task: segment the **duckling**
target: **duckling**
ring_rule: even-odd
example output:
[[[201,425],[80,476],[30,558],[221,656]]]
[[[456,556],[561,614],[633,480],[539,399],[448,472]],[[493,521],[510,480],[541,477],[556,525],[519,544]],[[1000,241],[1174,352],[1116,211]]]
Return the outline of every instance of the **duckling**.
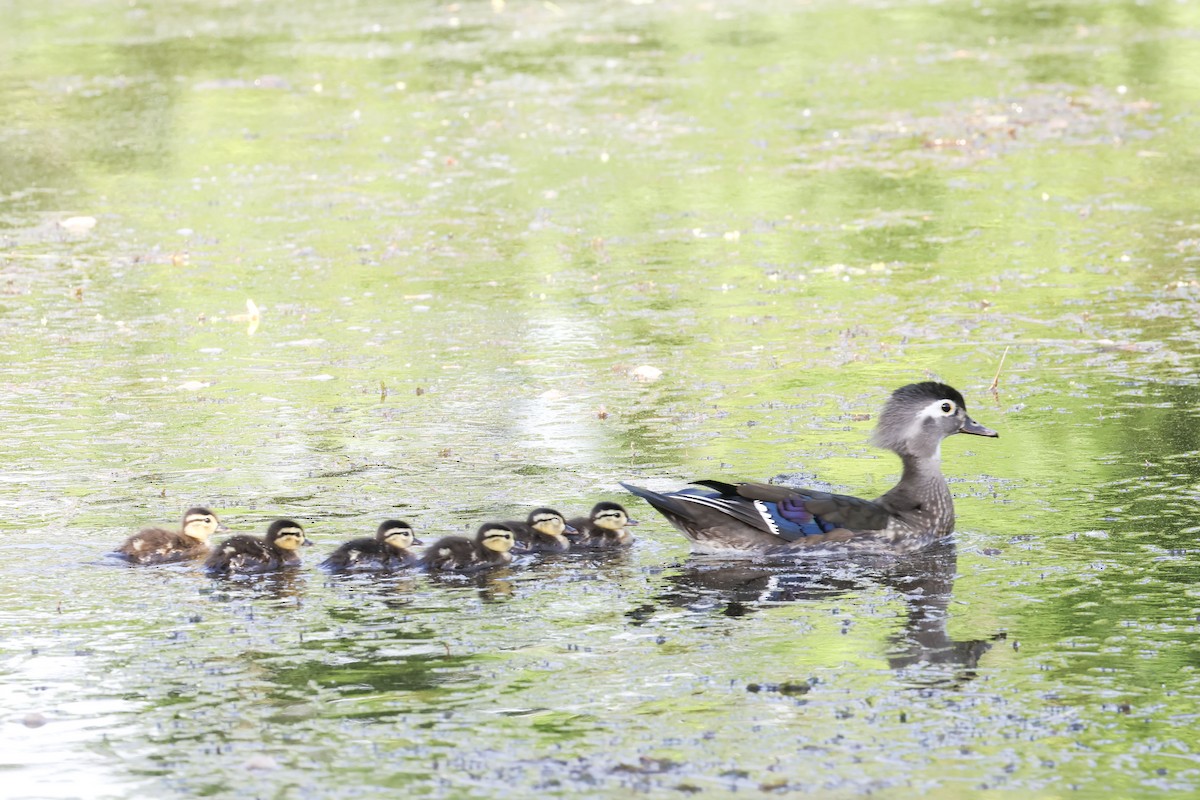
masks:
[[[131,536],[115,550],[114,554],[133,564],[140,565],[153,565],[197,559],[209,553],[209,540],[212,534],[228,530],[211,510],[203,507],[192,507],[184,514],[180,530],[174,531],[159,527],[146,528]]]
[[[951,534],[955,521],[953,500],[940,469],[940,450],[943,439],[959,433],[995,438],[1000,434],[976,422],[968,415],[962,395],[952,387],[938,382],[923,382],[899,387],[886,401],[873,436],[873,444],[898,454],[904,467],[898,484],[875,500],[765,483],[729,483],[707,480],[695,482],[714,491],[691,489],[660,493],[622,483],[627,490],[644,499],[690,539],[694,553],[789,554],[809,552],[863,551],[901,553],[916,551]]]
[[[567,523],[563,515],[554,509],[546,508],[539,508],[530,512],[525,521],[511,521],[503,523],[514,532],[516,543],[528,552],[563,552],[570,549],[571,543],[566,534],[577,534],[576,529]]]
[[[512,529],[503,523],[492,522],[483,524],[478,530],[474,540],[461,536],[447,536],[437,541],[425,551],[421,563],[427,570],[436,571],[472,572],[496,566],[505,565],[512,561],[511,551],[515,541]]]
[[[247,535],[240,535],[229,538],[213,549],[205,563],[205,571],[211,574],[255,574],[300,566],[298,547],[312,545],[300,524],[288,519],[278,519],[270,525],[264,538]]]
[[[360,572],[386,572],[398,570],[413,565],[419,557],[409,550],[409,546],[424,544],[416,539],[410,523],[398,520],[387,520],[379,526],[374,538],[356,538],[341,545],[324,561],[320,564],[321,568],[333,571]]]
[[[625,508],[616,502],[603,501],[596,504],[587,518],[574,518],[567,523],[579,532],[571,537],[572,549],[603,549],[627,546],[633,543],[633,535],[626,528],[639,524],[636,520],[630,518]]]

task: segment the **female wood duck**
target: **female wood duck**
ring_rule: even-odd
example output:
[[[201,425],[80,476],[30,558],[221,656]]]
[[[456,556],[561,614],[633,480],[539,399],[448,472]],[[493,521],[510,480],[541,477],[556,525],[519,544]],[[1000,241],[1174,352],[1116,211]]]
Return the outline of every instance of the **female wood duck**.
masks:
[[[539,508],[532,511],[524,522],[512,521],[503,523],[514,532],[517,545],[527,552],[564,552],[570,549],[571,545],[568,535],[577,533],[576,529],[568,523],[560,512],[549,508]]]
[[[248,535],[240,535],[229,538],[213,549],[205,563],[205,571],[211,574],[256,574],[299,566],[301,560],[297,551],[301,546],[308,546],[312,544],[299,524],[291,520],[281,519],[270,524],[264,539]]]
[[[873,501],[848,496],[761,483],[695,482],[716,491],[689,489],[661,494],[623,483],[626,489],[648,502],[691,540],[693,551],[710,553],[787,554],[821,551],[863,550],[910,553],[952,533],[955,520],[952,498],[940,469],[941,440],[958,432],[994,438],[999,434],[969,418],[962,395],[950,386],[930,381],[897,388],[886,402],[873,436],[874,445],[894,451],[902,460],[903,470],[899,484]]]
[[[447,536],[437,541],[426,550],[421,562],[426,569],[436,572],[473,572],[510,563],[512,559],[511,551],[515,541],[513,531],[503,523],[492,522],[484,524],[478,529],[474,540],[461,536]]]
[[[211,510],[203,507],[192,507],[184,515],[180,530],[174,531],[159,527],[146,528],[129,537],[114,553],[132,564],[149,565],[177,562],[201,558],[209,553],[209,539],[214,533],[228,530]]]
[[[355,572],[389,572],[411,566],[417,562],[418,556],[409,549],[413,545],[421,545],[409,523],[398,520],[388,520],[380,524],[373,538],[366,537],[353,539],[339,546],[319,567],[332,571]]]
[[[579,532],[571,537],[571,549],[601,549],[621,547],[632,544],[634,536],[626,528],[639,524],[636,520],[631,519],[623,506],[615,502],[603,501],[594,506],[587,518],[574,518],[567,523]]]

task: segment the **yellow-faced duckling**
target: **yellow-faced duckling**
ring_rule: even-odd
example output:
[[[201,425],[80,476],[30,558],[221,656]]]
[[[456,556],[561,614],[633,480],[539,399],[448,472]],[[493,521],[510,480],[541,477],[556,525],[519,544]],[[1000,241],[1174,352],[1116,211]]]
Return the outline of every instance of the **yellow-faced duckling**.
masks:
[[[437,541],[425,551],[421,564],[430,571],[472,572],[495,566],[506,565],[512,561],[511,551],[515,543],[514,532],[505,524],[493,522],[482,525],[477,532],[474,540],[461,536],[447,536]]]
[[[203,507],[193,507],[184,514],[180,530],[174,531],[159,527],[146,528],[131,536],[113,553],[134,565],[150,565],[177,562],[201,558],[209,553],[209,540],[213,533],[228,530],[212,511]]]
[[[415,544],[420,545],[410,524],[399,520],[387,520],[379,526],[374,538],[356,538],[341,545],[319,566],[324,569],[342,572],[386,572],[398,570],[415,564],[419,557],[408,548]]]
[[[575,528],[568,524],[561,512],[548,508],[539,508],[532,511],[524,522],[514,521],[503,523],[513,531],[518,547],[527,552],[563,552],[570,549],[571,543],[566,534],[573,534],[577,532]]]
[[[634,537],[627,527],[639,524],[636,520],[630,518],[625,508],[618,503],[605,501],[596,504],[587,518],[577,518],[570,520],[568,524],[579,532],[570,538],[572,549],[600,549],[622,547],[632,544]]]
[[[312,544],[299,524],[291,520],[281,519],[273,522],[262,539],[248,535],[240,535],[229,538],[214,548],[205,563],[205,571],[211,574],[254,574],[268,572],[300,565],[300,559],[297,549]]]

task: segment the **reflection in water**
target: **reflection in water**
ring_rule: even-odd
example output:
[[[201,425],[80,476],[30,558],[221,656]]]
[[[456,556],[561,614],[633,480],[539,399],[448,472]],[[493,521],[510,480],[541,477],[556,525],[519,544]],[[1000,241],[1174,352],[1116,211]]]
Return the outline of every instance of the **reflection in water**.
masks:
[[[760,562],[708,564],[696,556],[680,573],[668,578],[672,589],[658,597],[659,602],[672,606],[720,613],[728,617],[741,617],[777,603],[823,600],[881,585],[902,594],[906,607],[904,630],[891,636],[888,663],[896,671],[924,664],[950,667],[950,676],[935,671],[907,674],[905,680],[917,685],[956,684],[973,678],[980,659],[1002,633],[989,640],[953,640],[947,629],[957,561],[956,547],[949,543],[929,550],[901,558],[880,557],[869,560],[828,559],[769,564]],[[637,624],[651,617],[658,607],[648,604],[628,613]]]
[[[431,572],[427,574],[427,578],[432,584],[450,587],[475,587],[480,600],[484,602],[494,602],[512,597],[514,590],[512,582],[513,570],[508,567],[500,567],[471,573]]]
[[[252,575],[239,575],[217,576],[213,578],[212,598],[219,601],[250,600],[263,598],[277,600],[294,600],[298,606],[303,599],[307,581],[305,572],[299,569],[287,569],[274,572]]]
[[[395,573],[333,573],[328,575],[326,585],[341,590],[345,590],[345,594],[356,599],[363,596],[399,612],[412,603],[412,596],[419,586],[418,574],[415,570]]]

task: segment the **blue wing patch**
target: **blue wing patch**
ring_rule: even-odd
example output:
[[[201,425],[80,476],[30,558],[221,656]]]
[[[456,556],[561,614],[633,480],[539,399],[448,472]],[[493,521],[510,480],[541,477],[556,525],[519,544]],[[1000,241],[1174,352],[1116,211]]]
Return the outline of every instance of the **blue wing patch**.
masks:
[[[755,505],[780,537],[788,541],[794,541],[806,536],[825,534],[838,527],[836,524],[828,522],[808,512],[801,498],[788,497],[778,503],[762,501],[754,501]]]

